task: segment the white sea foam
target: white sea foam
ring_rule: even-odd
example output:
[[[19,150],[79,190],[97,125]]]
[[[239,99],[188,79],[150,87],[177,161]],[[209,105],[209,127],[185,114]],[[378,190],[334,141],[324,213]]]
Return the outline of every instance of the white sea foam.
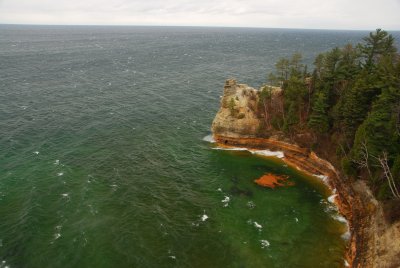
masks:
[[[172,259],[176,259],[176,256],[172,255],[169,255],[171,256],[167,256]]]
[[[65,174],[63,172],[59,172],[58,174],[57,172],[57,176],[63,176]]]
[[[331,203],[334,204],[335,204],[335,201],[337,194],[332,194],[334,195],[329,196],[327,200]]]
[[[217,191],[222,192],[222,189],[220,188],[218,188]]]
[[[343,215],[336,214],[331,216],[333,217],[333,218],[338,221],[342,223],[348,224],[348,222],[345,217],[341,216]]]
[[[254,222],[254,225],[257,229],[261,230],[262,229],[262,225],[257,223],[258,222]]]
[[[268,240],[260,240],[261,244],[261,248],[266,248],[270,246],[270,244]]]
[[[56,240],[61,237],[61,234],[59,233],[55,233],[54,236],[55,241]]]
[[[320,179],[325,183],[327,184],[328,182],[328,176],[324,175],[320,175],[314,174],[314,177],[316,177]]]
[[[220,201],[223,203],[225,204],[222,206],[227,207],[229,205],[230,197],[228,196],[224,196],[226,197],[222,200]]]
[[[260,150],[255,150],[242,147],[233,147],[225,148],[221,147],[217,147],[212,149],[218,150],[237,151],[247,151],[253,154],[258,155],[270,157],[284,158],[284,153],[281,151]]]
[[[275,157],[280,158],[284,158],[284,153],[280,151],[261,150],[250,150],[251,153],[264,156]]]
[[[34,151],[33,153],[37,155],[39,154],[39,151]]]
[[[248,149],[246,148],[238,148],[240,147],[229,148],[215,147],[216,148],[211,148],[215,150],[219,150],[234,151],[248,151]]]
[[[248,208],[252,209],[256,206],[253,201],[248,201],[247,203],[247,207],[250,207]]]
[[[60,195],[62,195],[62,197],[67,198],[69,197],[69,194],[68,193],[64,193]]]
[[[298,222],[299,222],[299,220],[296,216],[295,218],[295,221]]]
[[[230,201],[230,197],[229,196],[225,196],[225,198],[220,202],[224,203],[228,203]]]
[[[203,221],[203,222],[207,220],[209,217],[205,214],[204,213],[201,217],[201,221]]]
[[[350,231],[348,229],[348,231],[341,235],[341,238],[347,241],[350,239],[351,235]]]
[[[204,137],[203,136],[203,141],[210,142],[211,143],[215,143],[215,141],[211,133],[210,135],[208,135]]]
[[[59,160],[57,160],[59,159],[55,160],[54,164],[57,165],[59,165]]]
[[[344,264],[347,268],[348,267],[351,265],[346,261],[348,260],[344,260]]]

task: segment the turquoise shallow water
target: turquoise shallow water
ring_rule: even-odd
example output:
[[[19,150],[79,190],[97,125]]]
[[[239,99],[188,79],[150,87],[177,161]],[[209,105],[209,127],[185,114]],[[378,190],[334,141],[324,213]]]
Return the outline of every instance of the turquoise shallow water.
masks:
[[[217,110],[224,80],[233,76],[256,87],[261,84],[277,59],[299,50],[304,51],[305,61],[309,62],[317,53],[347,42],[358,42],[365,32],[308,31],[212,28],[2,26],[0,30],[0,263],[0,267],[296,267],[340,267],[343,263],[344,242],[341,236],[344,226],[335,220],[323,186],[276,161],[259,158],[249,153],[216,150],[202,138],[209,134],[210,124]],[[272,190],[258,187],[252,181],[267,172],[290,175],[296,186]]]

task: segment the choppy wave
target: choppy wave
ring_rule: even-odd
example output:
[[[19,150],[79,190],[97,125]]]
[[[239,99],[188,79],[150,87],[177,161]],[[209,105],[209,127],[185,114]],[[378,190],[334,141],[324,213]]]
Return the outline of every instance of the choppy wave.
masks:
[[[265,58],[283,57],[303,46],[305,59],[310,59],[320,51],[326,51],[331,46],[327,39],[345,44],[358,33],[312,32],[252,29],[125,27],[60,27],[10,26],[0,25],[1,39],[8,42],[0,42],[2,78],[0,96],[0,127],[2,135],[0,142],[0,253],[5,252],[6,265],[12,267],[90,267],[99,262],[99,256],[114,256],[106,260],[109,267],[163,267],[166,261],[177,262],[177,266],[207,262],[208,266],[229,267],[234,266],[233,260],[250,267],[256,266],[254,260],[267,266],[272,259],[277,266],[295,267],[300,260],[317,265],[341,258],[342,251],[341,238],[324,223],[331,218],[317,202],[320,193],[309,190],[310,185],[299,183],[294,187],[277,191],[255,187],[253,180],[266,170],[287,171],[286,167],[260,157],[253,159],[204,149],[202,138],[207,131],[220,103],[219,97],[226,77],[234,74],[241,82],[257,87],[265,81],[265,68],[274,68]],[[271,251],[267,253],[251,250],[250,246],[260,247],[260,240],[268,240],[273,245],[301,242],[303,233],[297,231],[302,226],[313,229],[312,243],[298,243],[297,250],[282,254]],[[248,151],[254,155],[283,158],[283,152],[237,148],[224,150]],[[321,248],[334,247],[330,252],[307,257],[317,243]],[[249,243],[232,247],[232,237]],[[297,211],[304,211],[304,216],[294,212],[285,212],[285,207],[295,207]],[[250,214],[257,221],[246,224]],[[203,141],[214,142],[209,134]],[[62,258],[58,256],[76,256],[80,258]],[[277,35],[282,46],[276,46]],[[64,226],[59,231],[53,226]],[[293,171],[293,177],[302,176]],[[305,197],[298,203],[298,196]]]

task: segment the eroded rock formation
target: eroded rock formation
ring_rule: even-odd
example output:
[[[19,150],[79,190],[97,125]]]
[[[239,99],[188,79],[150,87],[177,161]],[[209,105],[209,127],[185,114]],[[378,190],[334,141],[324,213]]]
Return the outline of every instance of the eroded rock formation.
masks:
[[[400,267],[400,222],[394,223],[387,223],[384,218],[382,205],[376,200],[366,184],[360,180],[354,182],[347,179],[329,162],[320,158],[313,152],[288,141],[282,133],[272,131],[265,136],[260,135],[259,129],[263,122],[257,111],[259,103],[258,90],[242,84],[237,84],[235,80],[227,80],[224,89],[224,94],[221,100],[221,106],[212,124],[212,130],[215,141],[222,145],[261,149],[275,150],[284,152],[284,161],[290,165],[313,175],[322,175],[327,178],[327,182],[336,193],[335,201],[341,213],[349,221],[351,236],[349,242],[346,259],[351,267],[364,268],[374,267],[379,268],[389,268]],[[279,92],[280,88],[274,88],[275,92]]]

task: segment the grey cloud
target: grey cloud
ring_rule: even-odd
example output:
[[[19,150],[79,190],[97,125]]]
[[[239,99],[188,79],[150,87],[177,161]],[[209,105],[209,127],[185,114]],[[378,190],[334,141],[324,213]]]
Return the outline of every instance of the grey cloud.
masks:
[[[0,23],[35,23],[58,24],[131,24],[141,25],[146,24],[179,25],[232,26],[277,27],[302,28],[346,28],[355,29],[359,28],[368,29],[388,26],[400,29],[400,22],[397,15],[400,11],[399,0],[354,0],[350,1],[344,0],[329,1],[311,0],[298,1],[294,0],[204,0],[200,2],[196,0],[87,0],[0,0]]]

